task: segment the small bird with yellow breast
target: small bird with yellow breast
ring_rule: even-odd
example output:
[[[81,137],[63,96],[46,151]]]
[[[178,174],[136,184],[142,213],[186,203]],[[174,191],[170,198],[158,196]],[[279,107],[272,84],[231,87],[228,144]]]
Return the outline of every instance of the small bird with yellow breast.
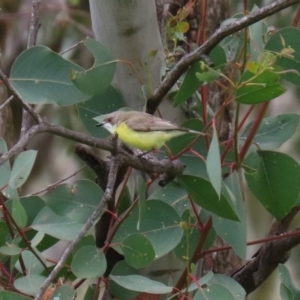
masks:
[[[206,135],[203,133],[179,127],[173,123],[151,115],[147,113],[135,111],[116,111],[105,116],[102,122],[96,125],[103,127],[113,134],[118,134],[118,138],[123,142],[128,145],[144,151],[148,151],[161,148],[166,142],[173,138],[187,133],[191,133],[199,135]]]

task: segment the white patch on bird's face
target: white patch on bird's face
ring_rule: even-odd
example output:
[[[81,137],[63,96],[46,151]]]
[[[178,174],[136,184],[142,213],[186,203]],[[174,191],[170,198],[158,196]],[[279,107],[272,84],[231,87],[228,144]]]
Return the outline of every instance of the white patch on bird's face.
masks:
[[[116,125],[112,125],[111,123],[107,122],[108,123],[104,123],[103,126],[105,129],[112,133],[114,133],[116,128]]]

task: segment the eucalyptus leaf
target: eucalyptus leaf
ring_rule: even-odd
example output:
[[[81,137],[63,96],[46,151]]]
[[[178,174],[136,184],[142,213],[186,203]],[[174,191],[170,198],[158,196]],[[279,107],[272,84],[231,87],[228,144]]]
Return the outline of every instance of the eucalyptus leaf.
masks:
[[[264,118],[261,123],[258,130],[255,135],[253,141],[260,149],[265,150],[273,150],[279,147],[290,138],[295,132],[299,123],[299,114],[281,114],[275,116]],[[246,126],[246,127],[240,138],[242,142],[248,135],[253,125],[253,121]]]
[[[52,189],[46,194],[42,197],[46,204],[58,215],[63,217],[64,216],[70,219],[79,223],[84,223],[92,214],[101,200],[103,195],[103,192],[99,186],[93,182],[88,180],[80,180],[70,184],[68,183],[59,185]]]
[[[145,267],[151,263],[155,258],[155,252],[149,240],[144,236],[140,234],[134,234],[129,236],[123,241],[121,245],[124,256],[127,263],[129,265],[137,269],[140,268]]]
[[[145,206],[145,212],[144,216],[140,221],[140,225],[138,229],[137,225],[139,220],[139,211],[136,205],[131,214],[123,221],[122,226],[119,227],[113,239],[112,244],[115,244],[114,248],[118,251],[122,252],[120,246],[125,239],[134,234],[139,234],[146,235],[148,240],[150,241],[154,249],[156,255],[156,259],[164,255],[176,247],[180,241],[183,233],[183,231],[180,225],[181,219],[175,210],[169,205],[161,201],[155,200],[147,200]]]
[[[55,238],[64,240],[71,241],[75,239],[82,228],[84,224],[79,223],[71,220],[69,218],[56,215],[50,208],[46,206],[39,212],[32,224],[32,228],[38,231],[40,231],[51,236],[55,237]]]
[[[104,128],[100,127],[96,127],[97,121],[94,120],[94,118],[100,115],[107,114],[115,111],[120,109],[120,108],[124,107],[124,102],[121,93],[117,90],[114,87],[110,86],[102,93],[94,96],[90,99],[84,102],[77,104],[77,108],[79,117],[83,123],[88,132],[93,136],[99,138],[105,138],[109,136],[109,132]]]
[[[0,299],[3,300],[32,300],[32,298],[26,297],[17,293],[6,291],[0,291]]]
[[[294,159],[287,155],[282,153],[271,151],[257,151],[256,153],[252,153],[244,160],[245,176],[246,180],[251,191],[262,204],[276,219],[281,220],[289,213],[293,206],[299,203],[300,187],[298,183],[300,180],[300,166]]]
[[[27,216],[26,212],[19,199],[13,199],[12,212],[12,216],[17,225],[21,228],[23,228],[26,226],[27,222]]]
[[[172,287],[167,286],[157,281],[155,281],[139,275],[132,275],[122,276],[114,275],[110,275],[110,279],[117,283],[119,285],[129,290],[141,292],[144,292],[152,294],[167,294],[171,292],[172,291]]]
[[[69,61],[64,59],[58,54],[46,47],[42,46],[34,46],[22,52],[15,61],[12,67],[10,77],[10,81],[12,85],[26,102],[33,104],[50,103],[54,103],[60,105],[72,105],[89,99],[91,96],[83,93],[73,84],[70,78],[71,70],[84,71],[81,67]]]
[[[11,176],[9,181],[9,185],[13,188],[18,188],[23,185],[23,184],[27,179],[31,171],[35,161],[37,153],[38,152],[33,150],[29,150],[23,152],[18,155],[15,161],[11,172]]]
[[[26,294],[34,296],[37,294],[44,283],[46,279],[46,277],[39,275],[34,274],[30,274],[28,275],[23,277],[17,278],[14,282],[14,287],[18,289],[20,291]]]
[[[194,202],[203,208],[212,212],[221,217],[237,221],[239,220],[236,211],[234,204],[221,194],[221,197],[218,196],[215,190],[210,182],[202,178],[197,176],[185,175],[180,175],[177,179],[182,186],[184,187],[191,196]]]
[[[90,95],[100,94],[104,92],[110,85],[112,81],[115,72],[116,66],[116,62],[113,58],[110,52],[106,49],[104,45],[97,41],[93,39],[87,38],[83,43],[87,48],[94,56],[95,60],[93,67],[87,70],[82,71],[75,69],[72,73],[71,78],[73,83],[84,93]]]
[[[50,299],[51,300],[56,300],[60,299],[67,300],[72,300],[76,298],[76,293],[74,289],[73,289],[71,285],[69,285],[65,284],[65,285],[58,286],[52,295]]]
[[[300,35],[300,29],[293,27],[287,27],[277,31],[270,38],[267,43],[265,47],[266,50],[273,51],[277,57],[276,61],[276,65],[280,66],[282,69],[288,71],[281,76],[286,80],[294,84],[299,85],[300,83],[300,46],[298,42]]]
[[[291,276],[286,266],[282,264],[279,264],[278,267],[279,274],[281,283],[280,290],[281,295],[283,300],[290,299],[298,299],[300,296],[300,290],[296,288],[293,282],[292,281]]]
[[[94,246],[87,246],[79,249],[75,254],[72,261],[71,268],[72,272],[79,278],[94,278],[102,276],[106,270],[107,264],[105,256],[102,250]]]
[[[222,177],[221,162],[219,145],[217,133],[215,126],[213,126],[213,136],[210,144],[208,153],[207,158],[207,165],[206,163],[207,171],[208,175],[211,183],[219,197],[220,199],[221,193],[222,181]]]

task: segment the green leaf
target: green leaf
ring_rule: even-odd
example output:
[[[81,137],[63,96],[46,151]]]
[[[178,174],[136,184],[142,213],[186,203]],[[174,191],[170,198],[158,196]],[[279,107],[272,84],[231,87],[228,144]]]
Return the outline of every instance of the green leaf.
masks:
[[[135,299],[135,298],[139,293],[140,292],[135,292],[127,289],[119,285],[115,282],[114,281],[110,281],[109,287],[109,291],[117,298],[115,299],[130,300]],[[133,275],[137,273],[135,269],[131,267],[124,260],[119,262],[114,266],[114,267],[111,273],[111,275],[125,276],[129,275]]]
[[[265,118],[262,121],[259,128],[254,137],[253,142],[257,144],[262,150],[271,150],[275,149],[279,147],[292,136],[295,132],[299,123],[299,114],[282,114],[276,116]],[[253,125],[253,121],[247,125],[240,139],[245,139],[248,135]]]
[[[41,263],[32,252],[28,250],[24,250],[21,255],[22,256],[27,274],[34,274],[38,275],[42,273],[45,270],[43,265]],[[44,263],[46,266],[46,261],[42,254],[40,253],[35,249],[36,254],[37,253]],[[22,273],[22,269],[20,265],[19,261],[18,261],[15,266],[16,269],[21,273]]]
[[[79,116],[85,127],[90,134],[94,137],[101,138],[105,138],[109,136],[109,132],[105,129],[101,127],[96,127],[97,122],[93,118],[103,114],[107,114],[118,110],[122,107],[124,107],[124,102],[121,93],[113,87],[111,86],[102,93],[103,94],[96,95],[87,101],[77,104],[77,108]]]
[[[221,162],[220,155],[219,142],[216,129],[214,125],[213,127],[213,136],[210,145],[207,157],[207,163],[206,165],[209,178],[212,185],[219,197],[221,196],[222,177]]]
[[[199,74],[197,71],[196,75],[199,81],[206,83],[209,83],[219,78],[221,73],[222,73],[221,70],[218,70],[208,69]]]
[[[247,70],[244,72],[239,81],[239,87],[236,92],[236,101],[243,104],[258,104],[264,102],[269,101],[283,94],[286,90],[279,82],[279,75],[269,68],[267,68],[259,73],[255,74]],[[247,81],[247,83],[243,83]]]
[[[202,73],[203,71],[199,62],[195,62],[197,63],[192,64],[188,71],[180,88],[175,97],[174,106],[176,107],[182,104],[192,96],[203,83],[204,82],[200,82],[196,74],[198,73]],[[226,62],[226,56],[224,51],[220,46],[216,46],[210,53],[209,56],[212,61],[214,65],[214,68],[218,68],[225,64]]]
[[[45,235],[45,234],[41,232],[37,232],[36,234],[30,242],[32,247],[35,247],[44,239]]]
[[[192,175],[201,177],[206,179],[209,180],[207,172],[206,163],[206,162],[193,154],[185,154],[179,157],[179,161],[184,165],[186,166],[184,170],[183,174],[188,175]]]
[[[43,233],[44,235],[43,240],[36,246],[38,250],[38,251],[43,252],[43,251],[48,249],[58,242],[59,240],[49,235]],[[32,231],[36,232],[35,230]]]
[[[62,285],[57,288],[56,289],[52,295],[50,299],[51,300],[57,300],[61,299],[66,300],[72,300],[76,298],[76,293],[72,286],[68,285]]]
[[[295,299],[293,295],[291,290],[285,286],[281,284],[280,287],[280,295],[282,300],[293,300]]]
[[[41,198],[37,196],[31,196],[27,197],[22,197],[20,200],[21,203],[25,210],[27,217],[27,226],[31,225],[33,221],[36,216],[41,210],[41,209],[45,207],[45,205]]]
[[[178,183],[174,181],[173,181],[169,183],[165,186],[165,187],[157,189],[153,194],[149,196],[148,200],[159,200],[164,202],[170,205],[176,210],[179,215],[182,215],[190,206],[188,198],[188,195],[185,189]]]
[[[25,210],[20,202],[20,200],[18,199],[13,199],[12,212],[12,216],[17,225],[21,228],[23,228],[26,226],[27,222],[27,215]]]
[[[91,97],[85,94],[84,94],[74,86],[70,78],[71,70],[84,71],[81,67],[69,61],[64,59],[59,55],[48,48],[43,46],[36,46],[26,50],[20,54],[13,64],[10,76],[10,81],[13,86],[25,101],[32,104],[53,103],[60,105],[72,105],[86,100]]]
[[[15,280],[14,283],[15,288],[26,294],[34,296],[37,294],[44,283],[46,279],[47,278],[39,275],[31,274],[24,277],[21,277]]]
[[[177,179],[182,186],[186,188],[186,189],[191,196],[194,202],[203,208],[208,210],[223,218],[229,219],[237,221],[239,220],[235,210],[234,206],[222,193],[220,198],[210,182],[200,177],[193,176],[189,175],[180,175]]]
[[[194,298],[192,299],[197,300],[214,300],[218,299],[227,300],[235,300],[238,298],[235,298],[233,294],[227,289],[223,286],[219,284],[212,284],[205,288],[198,290]]]
[[[88,246],[95,246],[95,240],[93,235],[87,235],[83,237],[77,244],[74,248],[72,252],[73,254],[73,255],[81,248]]]
[[[182,21],[180,22],[176,25],[175,30],[179,31],[181,33],[186,33],[189,29],[189,23],[185,21]]]
[[[230,277],[222,274],[215,274],[211,280],[207,282],[208,287],[204,289],[200,289],[195,295],[194,300],[214,300],[218,299],[227,300],[244,300],[246,296],[245,290],[243,288],[240,284]]]
[[[22,249],[16,245],[14,244],[10,244],[8,242],[6,246],[1,246],[0,249],[0,253],[4,255],[11,256],[17,255],[21,253],[22,251]]]
[[[144,236],[140,234],[133,234],[124,239],[121,246],[122,248],[123,253],[125,257],[125,260],[129,266],[131,266],[137,269],[140,268],[148,266],[155,258],[155,253],[153,247],[148,239]]]
[[[90,217],[101,200],[103,195],[103,192],[99,186],[91,181],[87,180],[79,180],[72,184],[62,184],[49,191],[43,198],[45,202],[57,215],[68,218],[79,223],[83,223]]]
[[[126,186],[123,190],[122,194],[120,196],[119,200],[118,200],[117,215],[120,215],[124,213],[132,204],[132,197],[129,190],[128,186]]]
[[[277,57],[276,64],[284,70],[292,71],[281,75],[284,79],[294,84],[299,85],[300,83],[300,75],[299,77],[300,69],[300,46],[298,42],[300,38],[300,29],[293,27],[288,27],[281,30],[278,30],[275,34],[271,36],[266,45],[264,49],[275,52],[275,54],[282,54]]]
[[[159,282],[155,281],[139,275],[130,275],[124,276],[110,275],[110,279],[112,280],[121,286],[129,290],[148,293],[153,294],[167,294],[171,292],[172,292],[172,287],[167,286]]]
[[[82,228],[83,224],[78,223],[69,219],[69,218],[56,215],[49,207],[44,207],[38,214],[32,224],[32,228],[38,231],[40,231],[50,235],[56,238],[64,240],[71,241],[75,239]]]
[[[180,242],[183,232],[182,228],[180,226],[181,219],[174,209],[164,202],[156,200],[146,200],[145,214],[140,223],[139,230],[137,227],[139,216],[138,206],[134,208],[130,216],[126,219],[119,228],[114,237],[112,244],[117,245],[113,248],[120,252],[119,243],[120,246],[127,237],[137,233],[140,234],[145,235],[152,245],[155,251],[156,259],[164,255],[173,249]]]
[[[2,219],[0,222],[0,246],[6,245],[6,241],[7,242],[11,240],[11,236],[7,225]]]
[[[280,289],[280,291],[282,299],[286,300],[287,299],[299,299],[300,295],[300,290],[295,287],[294,283],[293,283],[289,272],[287,268],[287,267],[282,264],[279,264],[278,266],[278,270],[279,272],[281,284]]]
[[[138,174],[137,181],[137,186],[139,198],[138,204],[139,212],[139,218],[137,226],[138,231],[139,230],[141,221],[145,213],[146,203],[145,205],[146,199],[146,184],[143,178],[139,175]]]
[[[231,245],[235,253],[244,261],[246,257],[246,250],[247,246],[246,244],[247,240],[246,223],[246,219],[244,205],[237,173],[234,172],[226,178],[225,183],[227,189],[229,189],[229,193],[235,200],[237,212],[240,222],[237,222],[219,217],[213,214],[213,226],[219,236],[224,240],[230,245]]]
[[[37,196],[27,196],[29,197],[24,197],[20,198],[20,202],[24,209],[26,213],[27,217],[27,221],[26,226],[30,226],[38,213],[39,213],[42,208],[45,207],[45,204],[41,198]],[[12,214],[13,200],[9,200],[7,201],[6,202],[6,207]]]
[[[198,136],[197,134],[188,133],[172,139],[172,140],[167,143],[167,145],[172,153],[174,155],[178,153],[185,148],[190,145],[190,143],[194,141]],[[181,127],[191,129],[195,131],[202,132],[204,128],[203,122],[201,120],[195,119],[190,119],[181,124]],[[199,153],[203,154],[207,152],[203,136],[193,145],[192,149]]]
[[[31,171],[35,161],[37,153],[38,152],[33,150],[29,150],[23,152],[18,155],[15,161],[11,172],[11,176],[9,181],[9,185],[13,188],[18,188],[23,185],[23,184],[27,179]]]
[[[188,288],[188,290],[189,292],[194,291],[200,288],[198,287],[200,286],[204,286],[202,285],[206,284],[213,278],[214,274],[212,271],[210,271],[207,273],[196,282],[193,282]],[[184,292],[185,292],[185,288],[184,290],[181,291]]]
[[[72,261],[71,268],[72,272],[79,278],[92,278],[99,277],[103,275],[106,269],[107,265],[105,256],[102,250],[97,248],[94,246],[87,246],[79,249],[75,254]]]
[[[259,54],[263,52],[264,45],[264,41],[263,38],[266,33],[266,26],[263,20],[259,20],[261,21],[256,22],[247,28],[249,28],[249,35],[250,39],[249,52],[250,60],[253,61],[258,61],[259,55]],[[252,7],[251,13],[257,12],[259,10],[258,6],[254,4],[253,9]]]
[[[0,299],[3,300],[32,300],[32,298],[26,297],[17,293],[5,291],[0,291]]]
[[[221,41],[219,45],[224,49],[226,55],[227,61],[231,62],[235,60],[235,59],[241,52],[242,48],[244,52],[245,38],[245,36],[244,31],[240,31],[226,37]],[[224,20],[219,28],[223,28],[229,24],[231,24],[237,22],[240,18],[244,17],[244,14],[240,13],[235,15],[235,17]]]
[[[10,163],[11,162],[7,161],[1,165],[0,166],[0,175],[1,173],[0,180],[0,187],[1,191],[5,197],[10,198],[8,199],[19,198],[17,189],[11,188],[12,187],[8,186],[7,185],[11,176],[11,170]],[[7,147],[5,142],[0,136],[0,154],[3,154],[7,152]],[[5,186],[7,186],[4,190],[3,187]]]
[[[294,159],[285,154],[271,151],[257,151],[256,153],[252,153],[244,160],[245,176],[246,180],[251,191],[262,204],[276,219],[280,220],[284,218],[295,204],[299,201],[300,185],[298,184],[300,181],[300,167]]]
[[[93,67],[88,70],[81,71],[75,69],[72,73],[71,78],[73,83],[84,93],[88,95],[92,95],[99,94],[103,93],[110,85],[112,81],[115,72],[116,66],[116,62],[113,58],[110,52],[105,48],[103,44],[93,39],[87,38],[83,44],[87,47],[87,49],[94,55],[95,61]]]

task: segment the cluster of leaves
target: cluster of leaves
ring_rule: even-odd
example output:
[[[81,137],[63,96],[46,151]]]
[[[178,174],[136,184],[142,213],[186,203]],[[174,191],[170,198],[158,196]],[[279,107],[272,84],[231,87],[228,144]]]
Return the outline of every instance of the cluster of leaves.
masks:
[[[218,235],[228,243],[239,257],[246,259],[246,227],[241,188],[237,173],[232,171],[243,166],[248,186],[257,199],[277,220],[283,219],[293,207],[300,204],[299,196],[300,166],[291,156],[274,151],[294,134],[299,122],[299,116],[295,114],[282,114],[260,120],[261,124],[250,142],[254,146],[246,149],[245,158],[231,150],[232,141],[228,141],[226,147],[219,145],[215,123],[204,124],[200,119],[187,120],[182,126],[200,131],[211,124],[213,129],[212,138],[200,139],[191,134],[173,139],[168,145],[173,159],[179,159],[186,167],[183,173],[166,186],[157,190],[146,198],[146,184],[141,178],[137,178],[138,202],[133,197],[135,188],[129,185],[125,186],[119,198],[116,213],[118,221],[110,230],[111,239],[109,245],[124,256],[124,260],[116,264],[109,277],[111,292],[119,299],[128,300],[143,292],[160,295],[174,293],[173,287],[140,275],[140,271],[171,251],[183,262],[189,271],[188,286],[177,294],[196,291],[192,299],[243,299],[246,291],[230,277],[209,273],[199,280],[193,278],[192,259],[196,250],[201,252],[209,249]],[[3,206],[3,217],[0,223],[1,282],[27,295],[35,295],[54,266],[47,264],[42,252],[60,240],[73,241],[102,198],[103,192],[99,186],[89,180],[81,180],[71,184],[61,184],[41,197],[33,196],[19,198],[17,190],[27,178],[34,163],[36,152],[31,150],[22,153],[16,159],[12,170],[8,161],[0,167],[0,189],[8,199]],[[104,46],[92,39],[88,39],[83,43],[94,56],[95,62],[91,69],[85,70],[41,45],[25,51],[16,59],[10,74],[10,82],[24,100],[29,104],[52,103],[65,106],[77,104],[79,118],[93,137],[104,138],[109,134],[103,129],[96,128],[93,118],[117,110],[124,106],[121,94],[111,85],[117,63]],[[300,61],[299,30],[288,27],[270,36],[266,44],[262,37],[268,35],[264,23],[258,23],[249,29],[254,46],[248,45],[251,59],[237,83],[221,73],[234,52],[238,53],[245,44],[242,35],[229,36],[211,52],[210,57],[214,64],[214,69],[202,62],[197,62],[189,68],[175,97],[174,106],[181,105],[192,96],[196,99],[195,111],[199,111],[200,100],[197,94],[198,87],[225,76],[232,87],[228,103],[234,100],[240,104],[255,105],[272,100],[285,92],[280,79],[299,84]],[[103,276],[107,267],[104,249],[97,249],[92,235],[87,235],[78,244],[59,275],[72,281],[78,278],[94,278]],[[68,283],[58,287],[52,298],[59,293],[66,299],[72,299],[76,292]],[[281,293],[285,295],[300,293],[293,286],[287,276],[283,275]],[[255,122],[248,124],[237,140],[237,149],[244,147]],[[1,291],[0,299],[28,299],[24,296]],[[86,299],[95,292],[93,284],[87,291]],[[1,139],[0,152],[4,153],[8,150]],[[182,19],[178,18],[176,27],[182,24]],[[201,214],[197,212],[196,206],[201,207]],[[285,269],[281,266],[280,273],[286,273]],[[231,174],[223,180],[223,174]]]

